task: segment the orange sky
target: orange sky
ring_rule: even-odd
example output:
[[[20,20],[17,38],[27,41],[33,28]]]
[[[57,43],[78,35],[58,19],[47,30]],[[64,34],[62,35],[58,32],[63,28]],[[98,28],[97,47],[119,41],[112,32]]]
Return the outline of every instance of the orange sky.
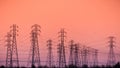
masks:
[[[17,24],[19,27],[19,32],[18,43],[19,51],[20,51],[25,47],[27,48],[23,50],[25,50],[29,51],[30,46],[29,48],[30,43],[28,43],[30,39],[29,40],[30,35],[29,34],[31,29],[30,27],[34,24],[38,24],[42,26],[41,31],[42,31],[40,39],[41,48],[39,49],[46,49],[46,40],[50,38],[54,40],[55,41],[54,43],[56,46],[58,38],[56,37],[58,36],[57,33],[60,29],[61,28],[65,28],[65,29],[67,32],[67,44],[69,40],[73,39],[77,42],[79,42],[85,45],[93,47],[98,49],[101,50],[103,49],[107,51],[107,41],[108,41],[107,37],[111,35],[114,35],[116,38],[117,44],[116,49],[119,44],[120,44],[119,39],[120,41],[120,1],[118,0],[1,0],[0,3],[0,24],[1,22],[0,29],[0,39],[3,41],[0,41],[0,53],[2,53],[3,55],[0,58],[1,58],[6,55],[4,54],[3,53],[5,52],[5,44],[3,40],[6,33],[10,30],[9,27],[9,26],[13,24]],[[19,52],[22,53],[24,52]]]

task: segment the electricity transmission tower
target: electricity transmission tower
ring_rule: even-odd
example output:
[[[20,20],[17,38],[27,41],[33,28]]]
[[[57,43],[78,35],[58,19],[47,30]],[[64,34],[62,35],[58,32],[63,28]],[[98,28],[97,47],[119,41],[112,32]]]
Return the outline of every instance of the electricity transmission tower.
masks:
[[[70,42],[70,52],[69,61],[69,65],[74,65],[74,41],[72,39]]]
[[[79,44],[74,44],[74,41],[72,39],[70,42],[70,52],[69,61],[69,65],[73,65],[78,67],[79,65],[80,60],[79,62],[80,59],[79,56],[80,51],[79,53]]]
[[[94,56],[95,60],[94,58],[95,62],[94,60],[94,66],[98,66],[98,50],[96,48],[95,50],[94,54],[95,52],[95,58]]]
[[[31,66],[40,66],[40,54],[39,50],[38,37],[40,33],[40,29],[41,27],[37,24],[36,24],[32,26],[31,37],[31,46],[30,53],[32,53],[28,56],[31,56],[29,58],[31,59],[30,63],[31,61]]]
[[[81,56],[82,54],[82,65],[88,65],[88,59],[89,51],[87,47],[85,46],[83,46],[82,52]]]
[[[93,66],[98,66],[98,50],[96,49],[91,50],[93,51],[92,54],[93,52],[92,56],[93,60]]]
[[[107,65],[111,65],[110,66],[114,65],[116,61],[115,57],[114,48],[115,44],[114,46],[115,40],[114,42],[115,37],[111,36],[108,38],[110,39],[109,44],[109,49],[110,47],[109,51],[107,63]]]
[[[77,44],[74,45],[75,47],[74,57],[75,56],[74,58],[75,62],[75,66],[77,66],[78,68],[79,64],[79,45]]]
[[[6,36],[7,38],[6,43],[7,41],[7,46],[6,44],[7,48],[7,52],[6,61],[6,67],[12,67],[12,48],[11,43],[12,39],[11,41],[11,35],[9,31]]]
[[[54,65],[53,57],[52,46],[52,40],[49,40],[47,41],[48,45],[47,43],[48,48],[48,52],[47,56],[48,54],[47,59],[47,66],[50,68],[52,68]]]
[[[17,41],[16,37],[18,34],[17,35],[18,29],[17,31],[18,26],[15,24],[14,24],[10,27],[11,29],[10,33],[8,33],[7,38],[8,38],[7,41],[8,45],[7,43],[7,52],[6,65],[8,67],[19,67],[18,53],[17,48]]]
[[[58,62],[59,68],[65,68],[66,66],[66,62],[65,49],[65,37],[66,31],[65,33],[64,29],[61,29],[60,33],[59,31],[60,37],[59,35],[60,39],[60,44],[58,46],[58,61],[59,63]]]

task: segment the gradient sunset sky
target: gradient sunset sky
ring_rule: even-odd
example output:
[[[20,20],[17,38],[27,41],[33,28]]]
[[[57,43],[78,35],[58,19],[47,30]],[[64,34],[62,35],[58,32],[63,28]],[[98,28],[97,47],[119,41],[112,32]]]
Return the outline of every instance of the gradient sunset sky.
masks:
[[[110,40],[106,37],[111,36],[111,35],[116,37],[116,47],[115,52],[120,51],[119,49],[120,47],[120,1],[118,0],[0,0],[0,55],[0,65],[5,63],[1,62],[4,61],[5,61],[6,54],[5,37],[6,33],[10,30],[10,26],[13,24],[17,24],[19,26],[18,31],[19,29],[19,35],[17,39],[19,55],[21,65],[23,65],[25,64],[22,64],[22,60],[27,59],[31,43],[30,42],[30,36],[31,26],[34,24],[38,24],[41,26],[40,41],[40,49],[42,56],[40,57],[45,59],[43,61],[47,60],[46,59],[46,53],[45,49],[47,49],[46,45],[46,41],[51,38],[54,42],[53,43],[54,51],[56,54],[56,49],[58,42],[58,33],[61,28],[65,28],[66,33],[67,31],[66,45],[72,39],[82,44],[83,45],[89,46],[94,48],[99,49],[100,52],[104,52],[106,54],[103,56],[107,57],[106,52],[107,54],[108,48],[108,40]],[[100,61],[103,62],[107,62],[105,61]],[[101,59],[105,59],[103,58],[101,57]]]

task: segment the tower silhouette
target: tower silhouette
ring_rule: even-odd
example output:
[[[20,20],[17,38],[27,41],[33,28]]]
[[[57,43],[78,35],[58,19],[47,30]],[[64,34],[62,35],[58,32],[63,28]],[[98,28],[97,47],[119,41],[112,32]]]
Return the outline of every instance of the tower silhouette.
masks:
[[[116,61],[115,56],[114,50],[115,44],[114,46],[115,40],[114,42],[115,37],[114,36],[110,36],[109,39],[110,39],[109,44],[109,51],[108,56],[107,65],[111,66],[115,64]]]
[[[18,54],[17,45],[17,41],[16,37],[18,34],[17,35],[18,29],[17,31],[18,26],[15,24],[14,24],[10,27],[11,29],[9,34],[8,32],[7,39],[8,37],[7,41],[8,45],[7,43],[7,52],[6,65],[8,67],[19,67],[19,63]]]
[[[88,57],[89,51],[87,47],[85,46],[83,46],[81,56],[82,54],[82,65],[88,65]]]
[[[64,29],[61,29],[60,33],[59,31],[60,37],[59,35],[60,39],[60,42],[58,46],[58,64],[59,68],[63,68],[66,67],[66,62],[65,49],[65,37],[66,31],[65,33]]]
[[[47,42],[48,49],[48,53],[47,56],[48,54],[47,59],[47,66],[50,68],[52,68],[54,65],[53,57],[52,46],[52,40],[50,38]]]
[[[75,66],[77,66],[78,68],[79,64],[79,44],[75,44],[74,47],[75,45],[74,57],[75,62]]]
[[[6,36],[7,38],[6,43],[7,41],[6,47],[7,45],[7,49],[6,62],[6,67],[12,67],[12,47],[11,43],[12,39],[11,38],[12,36],[10,32],[8,32]]]
[[[74,41],[72,39],[70,42],[70,50],[69,61],[69,65],[74,65]]]
[[[80,54],[79,49],[79,44],[74,44],[74,41],[72,39],[70,42],[70,52],[69,61],[69,65],[73,65],[78,67],[80,63],[80,57],[79,52]]]
[[[98,66],[98,61],[99,63],[98,58],[98,50],[96,48],[95,50],[94,54],[95,52],[95,56],[94,59],[95,57],[94,62],[94,66]]]
[[[40,29],[41,27],[37,24],[36,24],[32,26],[31,37],[31,45],[30,52],[29,56],[31,57],[29,57],[30,63],[31,61],[31,66],[40,66],[40,54],[39,50],[38,37],[40,33]],[[31,59],[32,60],[30,60],[30,59]]]
[[[93,67],[98,66],[98,50],[93,48],[92,49],[92,56],[93,60],[92,58],[93,62],[93,66],[95,66]]]

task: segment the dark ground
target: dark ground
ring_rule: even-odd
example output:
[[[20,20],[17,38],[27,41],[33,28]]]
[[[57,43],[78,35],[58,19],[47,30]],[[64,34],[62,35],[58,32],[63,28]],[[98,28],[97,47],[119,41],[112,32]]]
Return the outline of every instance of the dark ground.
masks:
[[[112,66],[104,66],[106,65],[92,67],[88,67],[87,65],[83,65],[82,67],[78,67],[73,65],[66,66],[65,68],[120,68],[120,63],[118,61],[118,63]],[[50,67],[45,66],[35,67],[34,65],[30,68],[48,68]],[[28,68],[30,67],[14,67],[17,68]],[[2,66],[0,66],[0,68],[6,68],[8,67]],[[51,67],[54,68],[60,68],[58,67]],[[10,66],[9,68],[11,68]]]

